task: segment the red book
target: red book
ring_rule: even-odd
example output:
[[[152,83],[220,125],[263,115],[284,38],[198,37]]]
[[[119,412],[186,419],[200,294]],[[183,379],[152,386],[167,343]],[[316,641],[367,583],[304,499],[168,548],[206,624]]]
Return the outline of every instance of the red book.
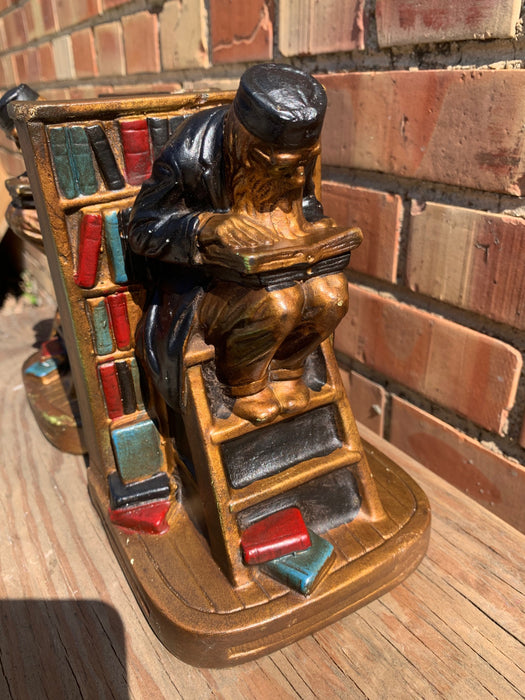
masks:
[[[152,159],[148,124],[146,119],[132,119],[120,121],[120,126],[124,160],[126,173],[129,184],[134,185],[139,185],[150,176],[152,167]]]
[[[43,341],[40,347],[40,359],[43,360],[51,358],[61,358],[65,356],[65,350],[62,342],[59,337],[54,337],[44,341]]]
[[[80,228],[79,242],[78,263],[75,279],[77,285],[84,288],[90,288],[95,285],[98,267],[98,263],[102,239],[102,233],[103,223],[101,215],[94,213],[85,213],[82,218]]]
[[[163,534],[169,530],[169,526],[166,521],[166,516],[169,510],[171,503],[169,499],[162,501],[116,510],[109,509],[110,520],[114,523],[126,529],[153,534]]]
[[[131,344],[131,334],[127,309],[126,293],[120,292],[106,297],[106,302],[116,343],[119,350],[124,350],[129,348]]]
[[[115,366],[113,362],[101,364],[98,369],[102,384],[108,415],[110,419],[114,419],[124,414],[121,396]]]
[[[311,539],[299,509],[295,507],[290,507],[266,517],[249,526],[241,535],[241,546],[245,564],[261,564],[294,552],[306,550],[311,546]]]

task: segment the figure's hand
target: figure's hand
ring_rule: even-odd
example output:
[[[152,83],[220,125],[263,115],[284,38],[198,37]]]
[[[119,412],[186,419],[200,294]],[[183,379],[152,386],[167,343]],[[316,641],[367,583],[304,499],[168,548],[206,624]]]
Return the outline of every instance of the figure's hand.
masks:
[[[215,214],[208,218],[199,232],[199,245],[204,248],[211,244],[217,243],[225,247],[234,248],[256,248],[270,245],[277,240],[277,234],[247,216],[236,214]]]
[[[314,222],[308,222],[307,220],[303,226],[303,234],[305,235],[314,234],[320,232],[324,232],[329,233],[331,229],[338,227],[336,223],[331,217],[324,217]]]

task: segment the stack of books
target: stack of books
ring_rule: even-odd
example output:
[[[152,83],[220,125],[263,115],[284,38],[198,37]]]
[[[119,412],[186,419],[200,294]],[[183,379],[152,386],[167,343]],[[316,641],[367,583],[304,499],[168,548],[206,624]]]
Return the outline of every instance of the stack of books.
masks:
[[[329,542],[315,533],[306,526],[299,508],[289,507],[265,517],[249,526],[241,533],[241,548],[246,565],[261,565],[264,572],[282,583],[304,595],[310,595],[328,572],[335,557],[334,548]]]

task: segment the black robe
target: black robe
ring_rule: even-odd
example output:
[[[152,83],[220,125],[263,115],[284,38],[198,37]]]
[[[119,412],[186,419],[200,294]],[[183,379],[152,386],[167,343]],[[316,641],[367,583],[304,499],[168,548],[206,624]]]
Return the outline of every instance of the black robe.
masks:
[[[181,411],[182,365],[183,351],[194,322],[200,299],[210,282],[205,269],[197,261],[199,221],[198,216],[204,212],[226,213],[230,208],[227,190],[223,144],[224,122],[230,106],[223,106],[202,111],[186,119],[173,135],[154,164],[152,175],[141,187],[130,217],[129,242],[132,250],[136,253],[158,261],[150,267],[153,284],[152,293],[137,331],[136,344],[137,355],[167,404],[177,411]],[[305,187],[303,207],[306,218],[312,222],[323,216],[322,208],[315,196],[311,172]]]

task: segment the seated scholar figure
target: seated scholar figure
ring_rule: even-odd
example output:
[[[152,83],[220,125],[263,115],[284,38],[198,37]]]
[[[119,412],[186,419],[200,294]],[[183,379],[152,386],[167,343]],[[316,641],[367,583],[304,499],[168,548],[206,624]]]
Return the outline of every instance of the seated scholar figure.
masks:
[[[336,246],[336,256],[305,256],[314,263],[308,268],[296,264],[297,251],[342,232],[325,216],[314,191],[313,172],[320,149],[319,139],[326,106],[325,90],[314,78],[288,65],[260,64],[245,71],[233,104],[205,110],[186,119],[174,134],[153,166],[152,177],[143,184],[132,213],[129,233],[132,250],[156,261],[152,269],[156,285],[138,332],[137,351],[159,392],[173,409],[180,410],[183,348],[190,333],[197,323],[206,341],[215,347],[217,377],[234,400],[233,413],[254,423],[270,422],[280,414],[300,411],[308,405],[309,392],[302,379],[305,360],[333,331],[346,312],[348,304],[347,285],[342,271],[350,255]],[[359,243],[354,229],[352,248]],[[246,269],[234,263],[240,257]]]

